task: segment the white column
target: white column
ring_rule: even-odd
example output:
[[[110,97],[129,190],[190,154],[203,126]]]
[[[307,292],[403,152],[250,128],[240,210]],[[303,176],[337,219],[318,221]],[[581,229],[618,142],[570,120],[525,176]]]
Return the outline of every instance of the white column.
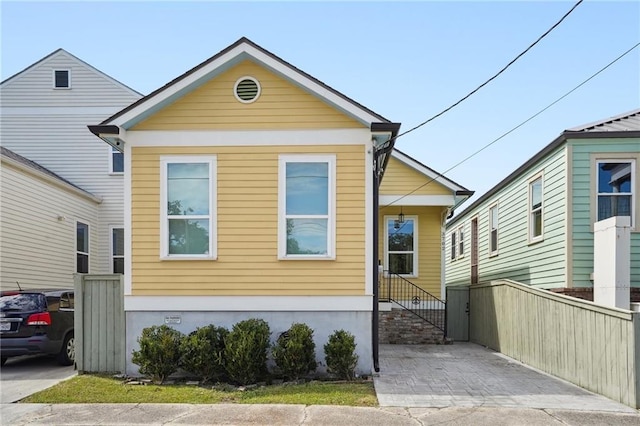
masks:
[[[630,310],[630,217],[613,217],[594,223],[594,302],[601,305]]]

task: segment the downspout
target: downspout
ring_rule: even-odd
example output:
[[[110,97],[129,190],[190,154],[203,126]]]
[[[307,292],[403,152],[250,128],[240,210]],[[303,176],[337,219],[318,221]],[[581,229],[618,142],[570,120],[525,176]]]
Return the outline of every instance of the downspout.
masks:
[[[374,369],[376,373],[380,371],[379,364],[379,274],[379,229],[379,178],[378,165],[379,161],[378,152],[374,152],[373,182],[373,260],[373,300],[372,323],[372,349]]]

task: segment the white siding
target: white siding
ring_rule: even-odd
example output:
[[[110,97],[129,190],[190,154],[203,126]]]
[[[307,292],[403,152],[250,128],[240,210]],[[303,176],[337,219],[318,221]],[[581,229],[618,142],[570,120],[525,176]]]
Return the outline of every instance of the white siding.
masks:
[[[63,287],[72,288],[74,284],[73,275],[76,271],[76,219],[90,225],[90,272],[94,272],[97,255],[97,237],[98,207],[97,203],[56,185],[27,173],[3,162],[0,172],[0,189],[2,193],[2,202],[0,206],[0,288],[4,290],[17,288],[16,281],[24,288]]]
[[[1,87],[0,139],[3,146],[45,167],[80,187],[104,199],[98,209],[97,237],[94,242],[99,251],[92,263],[92,273],[111,273],[109,240],[110,225],[123,225],[123,176],[109,174],[109,146],[89,132],[87,125],[100,123],[106,118],[140,98],[138,94],[63,51],[59,51],[7,81]],[[71,90],[53,90],[53,69],[71,69]]]

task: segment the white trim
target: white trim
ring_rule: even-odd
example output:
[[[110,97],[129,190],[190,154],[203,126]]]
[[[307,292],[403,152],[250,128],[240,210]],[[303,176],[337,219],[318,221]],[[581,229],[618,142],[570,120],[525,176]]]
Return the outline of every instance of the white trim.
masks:
[[[108,123],[113,124],[126,128],[130,128],[146,117],[148,112],[154,113],[153,111],[193,90],[204,82],[209,80],[230,67],[242,60],[251,58],[260,65],[268,67],[277,74],[302,87],[312,94],[323,99],[327,103],[344,112],[363,123],[369,125],[374,122],[382,121],[379,117],[372,114],[353,102],[345,99],[307,77],[292,66],[286,65],[252,46],[247,43],[241,43],[200,68],[193,71],[190,75],[160,91],[135,107]]]
[[[380,195],[379,202],[380,206],[394,205],[399,206],[445,206],[450,207],[455,205],[456,201],[454,195],[410,195],[406,196],[401,194],[396,195]]]
[[[261,94],[261,86],[259,82],[256,78],[249,76],[242,76],[234,83],[233,92],[235,99],[244,104],[249,104],[254,102],[258,100]],[[246,80],[249,80],[255,83],[257,87],[257,93],[255,97],[251,99],[247,100],[241,99],[237,92],[239,83]]]
[[[121,137],[131,146],[160,147],[201,146],[263,146],[286,145],[353,145],[360,144],[368,146],[371,135],[369,129],[362,129],[295,130],[276,130],[234,131],[212,130],[202,131],[198,130],[188,131],[183,130],[173,131],[126,131]]]
[[[124,163],[123,166],[123,171],[119,172],[117,172],[113,171],[113,155],[117,153],[121,154],[123,157],[123,162],[124,160],[124,154],[123,152],[108,144],[107,143],[108,153],[109,151],[108,158],[108,174],[111,175],[116,176],[120,176],[124,174]]]
[[[33,176],[62,189],[72,193],[97,204],[102,203],[102,198],[94,195],[65,181],[29,166],[10,157],[3,155],[1,157],[1,162],[7,165],[15,168],[23,172]]]
[[[374,289],[374,277],[373,266],[378,264],[378,259],[374,259],[373,254],[374,250],[372,245],[373,233],[378,231],[373,229],[373,223],[374,215],[379,214],[373,210],[373,172],[374,153],[373,142],[368,146],[366,146],[364,155],[365,157],[365,243],[364,247],[365,253],[365,295],[373,295]]]
[[[114,258],[113,248],[114,244],[113,239],[113,231],[116,229],[123,229],[123,239],[124,237],[124,225],[109,225],[109,256],[110,264],[109,269],[112,274],[116,273],[113,268],[115,256]],[[124,252],[122,256],[116,256],[119,258],[123,258],[126,264],[126,242],[123,246],[123,250]]]
[[[432,170],[428,168],[409,156],[394,149],[391,153],[392,157],[400,161],[409,167],[428,177],[438,183],[453,191],[466,191],[466,189],[456,184],[452,181]]]
[[[70,90],[72,86],[72,80],[71,69],[67,68],[53,68],[52,71],[52,88],[55,90]],[[56,72],[58,72],[61,71],[67,72],[68,86],[66,87],[57,87],[56,84]]]
[[[125,249],[125,263],[124,286],[124,295],[127,296],[132,294],[132,224],[132,198],[131,161],[125,161],[124,186],[124,192],[123,196],[124,206]],[[127,143],[123,147],[123,151],[126,157],[127,158],[131,158],[131,148]]]
[[[528,179],[527,188],[528,186],[527,197],[527,227],[528,243],[531,244],[540,242],[544,240],[544,215],[545,211],[544,188],[544,174],[542,170]],[[541,213],[541,234],[538,236],[533,236],[533,226],[534,224],[532,218],[533,214],[532,195],[532,185],[538,180],[540,180],[541,196],[541,205],[539,209]]]
[[[458,257],[458,242],[457,237],[458,239],[458,234],[457,229],[453,229],[453,230],[450,234],[450,245],[449,243],[450,249],[448,255],[449,256],[449,260],[452,262],[456,261]]]
[[[341,311],[353,312],[355,311],[372,312],[372,296],[238,296],[137,296],[125,295],[124,300],[124,311],[225,311],[246,312],[265,311],[277,312],[288,311],[306,311],[311,312],[326,311],[330,312]]]
[[[413,220],[414,225],[413,234],[413,274],[399,274],[400,276],[410,278],[417,278],[419,275],[419,257],[418,253],[419,243],[418,215],[405,215],[405,222],[408,220]],[[384,270],[389,272],[389,268],[388,229],[388,222],[397,219],[397,215],[385,215],[383,224],[384,240]]]
[[[75,266],[75,273],[87,274],[91,272],[91,236],[90,238],[91,230],[91,224],[83,219],[76,218],[75,222],[74,233],[74,240],[73,238],[75,248],[74,252],[75,256],[74,262]],[[80,224],[86,225],[87,235],[86,234],[87,246],[87,251],[85,252],[78,250],[78,244],[77,240],[78,226]],[[78,254],[87,255],[87,272],[78,272],[77,256]]]
[[[49,116],[59,116],[64,115],[85,116],[96,115],[105,116],[109,114],[113,114],[118,111],[118,108],[114,107],[82,106],[84,107],[64,106],[40,106],[36,107],[28,106],[24,107],[14,106],[2,106],[0,109],[0,115],[5,116],[40,116],[44,115]],[[65,89],[56,89],[59,90],[67,90]]]
[[[215,260],[217,256],[217,162],[217,156],[172,155],[172,156],[160,156],[160,259],[165,260]],[[202,255],[169,255],[168,236],[167,191],[167,168],[169,163],[207,163],[209,166],[209,212],[208,216],[209,226],[209,253]],[[185,219],[201,218],[185,215]]]
[[[499,205],[497,201],[488,206],[488,251],[489,257],[497,256],[499,253],[499,222],[500,224],[499,217]],[[496,232],[496,249],[492,251],[491,236],[492,230],[494,227],[491,211],[494,207],[496,210],[496,222],[495,226]]]
[[[281,154],[278,159],[279,163],[278,178],[278,260],[334,260],[336,256],[335,242],[336,238],[336,154]],[[328,196],[327,229],[327,255],[290,255],[286,253],[287,249],[286,222],[286,163],[299,163],[301,162],[312,163],[328,163]],[[310,217],[313,215],[304,215],[304,217]],[[324,218],[324,214],[320,217]]]

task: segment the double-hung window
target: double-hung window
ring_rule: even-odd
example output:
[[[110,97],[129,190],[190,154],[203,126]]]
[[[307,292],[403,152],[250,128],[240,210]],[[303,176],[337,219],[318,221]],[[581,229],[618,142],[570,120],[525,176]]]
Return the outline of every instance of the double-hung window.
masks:
[[[117,274],[117,273],[124,274],[124,228],[120,227],[112,227],[111,230],[111,245],[112,273]]]
[[[122,174],[124,171],[124,154],[115,148],[110,146],[109,147],[110,156],[109,160],[110,172],[112,174]]]
[[[629,216],[631,219],[631,226],[634,227],[634,219],[633,215],[634,203],[635,160],[597,160],[597,211],[596,220],[599,221],[615,216]]]
[[[417,235],[417,221],[416,217],[404,217],[404,222],[399,222],[396,217],[385,217],[386,228],[385,238],[386,260],[386,269],[391,273],[409,276],[418,276]]]
[[[77,265],[76,272],[79,273],[89,273],[89,225],[81,222],[76,222],[76,238],[77,250],[76,261]]]
[[[335,259],[335,165],[336,159],[334,155],[280,155],[279,160],[279,227],[278,254],[280,259]]]
[[[457,256],[457,251],[456,253],[457,247],[457,230],[454,230],[451,234],[451,260],[456,260]]]
[[[529,242],[536,242],[543,239],[543,181],[542,176],[538,176],[529,182],[529,216],[528,220],[529,236]]]
[[[462,226],[460,227],[459,227],[457,233],[458,231],[458,258],[462,258],[464,255],[464,227]]]
[[[216,190],[216,156],[176,156],[176,157],[161,157],[161,257],[165,259],[212,259],[216,257],[216,229],[215,212]]]
[[[496,204],[489,207],[489,255],[498,255],[498,205]]]

